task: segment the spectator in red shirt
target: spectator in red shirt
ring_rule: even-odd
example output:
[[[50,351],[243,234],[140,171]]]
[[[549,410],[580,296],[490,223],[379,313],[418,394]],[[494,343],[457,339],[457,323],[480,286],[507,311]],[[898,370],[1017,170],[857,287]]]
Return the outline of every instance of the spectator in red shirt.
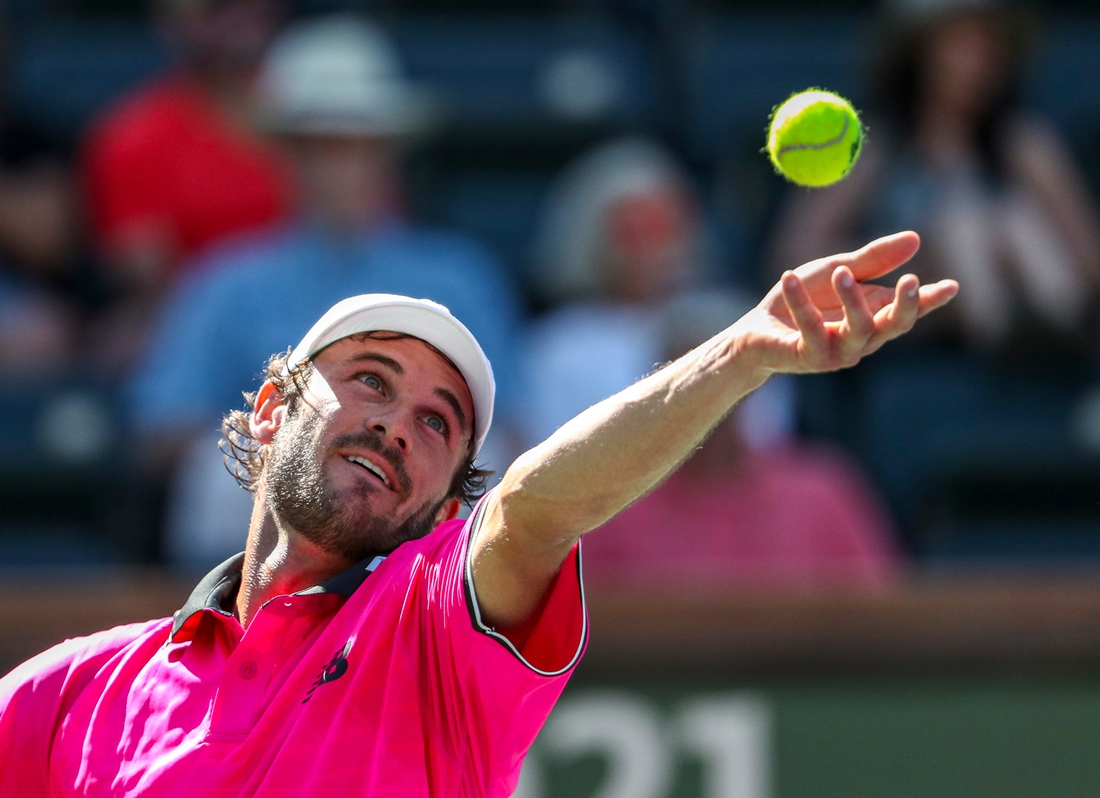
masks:
[[[249,126],[250,98],[255,68],[282,15],[277,0],[165,0],[159,5],[164,28],[182,58],[177,68],[126,97],[94,123],[84,142],[84,166],[92,235],[121,299],[118,306],[97,332],[106,365],[123,369],[141,349],[146,325],[156,311],[161,293],[182,266],[210,245],[234,235],[259,229],[287,215],[291,204],[290,183],[277,152]]]

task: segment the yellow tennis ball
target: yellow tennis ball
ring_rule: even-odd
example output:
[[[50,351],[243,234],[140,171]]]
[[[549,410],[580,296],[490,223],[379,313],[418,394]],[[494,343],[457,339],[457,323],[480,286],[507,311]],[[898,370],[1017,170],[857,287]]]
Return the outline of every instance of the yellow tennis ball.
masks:
[[[857,113],[849,102],[836,94],[823,90],[811,89],[793,95],[773,112],[768,134],[767,151],[777,171],[796,184],[809,187],[821,187],[835,183],[847,175],[859,156],[863,139],[863,129]]]

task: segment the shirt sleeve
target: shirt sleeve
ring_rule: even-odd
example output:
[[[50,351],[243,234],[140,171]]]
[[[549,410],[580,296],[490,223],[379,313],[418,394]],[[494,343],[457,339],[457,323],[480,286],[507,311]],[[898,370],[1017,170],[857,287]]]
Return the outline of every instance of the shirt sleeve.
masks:
[[[580,660],[587,638],[587,616],[584,601],[579,542],[571,549],[534,617],[507,636],[497,631],[483,620],[474,585],[472,570],[472,544],[476,538],[484,504],[482,499],[468,524],[464,569],[464,585],[467,603],[475,630],[498,642],[531,672],[544,677],[554,677],[568,673]]]
[[[451,522],[450,528],[438,530],[441,539],[433,556],[439,557],[439,588],[427,604],[429,635],[440,659],[437,703],[443,710],[440,715],[456,725],[455,733],[443,732],[441,739],[460,739],[465,750],[456,750],[456,759],[480,770],[476,778],[487,795],[508,795],[515,788],[524,756],[550,713],[586,646],[589,629],[584,602],[579,544],[569,552],[536,617],[525,628],[520,645],[492,628],[482,619],[473,584],[469,553],[471,534],[479,522],[483,499],[468,522]]]

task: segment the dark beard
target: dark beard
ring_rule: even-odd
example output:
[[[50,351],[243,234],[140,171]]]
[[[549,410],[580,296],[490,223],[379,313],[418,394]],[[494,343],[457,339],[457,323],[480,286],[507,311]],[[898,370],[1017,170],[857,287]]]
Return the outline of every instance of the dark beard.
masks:
[[[404,542],[423,537],[433,529],[435,519],[445,500],[425,503],[402,521],[373,512],[370,506],[370,493],[357,494],[357,499],[347,495],[350,491],[336,489],[328,485],[324,477],[319,439],[324,428],[319,414],[302,408],[287,420],[274,437],[264,471],[267,505],[278,523],[284,524],[327,552],[353,562],[375,555],[388,553]],[[386,447],[380,436],[369,429],[342,436],[331,442],[332,449],[350,447],[364,448],[381,454],[393,468],[401,491],[408,492],[411,484],[399,453]]]

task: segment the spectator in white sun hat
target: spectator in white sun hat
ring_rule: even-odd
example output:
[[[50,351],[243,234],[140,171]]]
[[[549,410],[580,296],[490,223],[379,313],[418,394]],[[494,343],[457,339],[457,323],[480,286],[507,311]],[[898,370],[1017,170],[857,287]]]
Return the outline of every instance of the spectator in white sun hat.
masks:
[[[404,209],[401,155],[406,141],[429,131],[434,115],[428,93],[405,79],[392,44],[378,25],[351,15],[302,22],[273,43],[257,81],[256,119],[292,157],[303,201],[295,223],[277,232],[238,241],[207,258],[169,302],[151,352],[130,388],[137,435],[155,439],[158,456],[149,467],[161,473],[177,471],[169,507],[166,553],[171,561],[203,567],[218,561],[241,547],[239,518],[247,513],[251,502],[225,473],[214,443],[218,420],[227,409],[241,406],[241,387],[258,387],[257,363],[301,337],[324,310],[348,295],[382,292],[429,299],[444,305],[474,333],[493,362],[501,390],[498,417],[507,415],[512,360],[511,341],[518,314],[517,294],[497,260],[481,244],[462,234],[427,229],[410,221]],[[481,457],[489,468],[509,455],[499,435],[489,439]]]

